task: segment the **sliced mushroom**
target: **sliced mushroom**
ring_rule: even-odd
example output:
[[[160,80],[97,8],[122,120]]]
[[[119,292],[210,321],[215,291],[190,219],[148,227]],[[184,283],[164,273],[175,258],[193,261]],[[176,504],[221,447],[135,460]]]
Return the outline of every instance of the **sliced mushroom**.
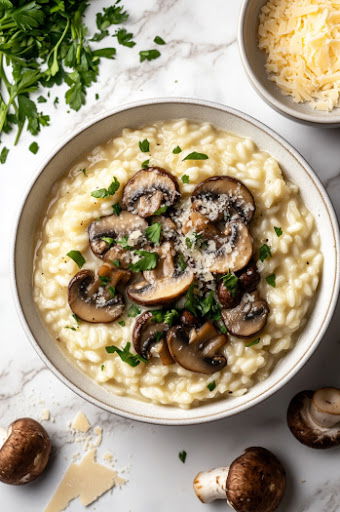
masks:
[[[205,180],[195,188],[192,195],[193,207],[209,219],[210,221],[215,222],[222,219],[227,220],[240,220],[247,224],[251,221],[255,212],[255,204],[253,196],[247,187],[240,181],[234,178],[227,176],[215,176]]]
[[[76,274],[69,283],[68,292],[68,300],[71,310],[75,314],[81,319],[87,322],[94,323],[105,323],[112,322],[121,316],[124,310],[125,305],[122,295],[118,292],[112,297],[106,288],[109,286],[115,287],[120,279],[126,280],[128,272],[119,270],[114,272],[112,278],[105,286],[100,279],[95,279],[95,275],[91,270],[83,269]]]
[[[179,187],[176,178],[162,168],[156,167],[151,167],[139,171],[128,181],[124,188],[121,204],[124,208],[143,217],[147,217],[152,216],[162,206],[172,206],[179,197]]]
[[[119,216],[115,215],[111,215],[103,217],[101,219],[94,221],[89,225],[88,230],[90,245],[92,250],[97,256],[101,256],[110,248],[110,244],[102,238],[108,238],[119,239],[132,233],[140,232],[140,236],[143,236],[143,234],[148,225],[145,220],[138,216],[126,211],[122,211]]]
[[[192,210],[187,220],[182,227],[182,233],[185,235],[191,231],[198,233],[202,233],[206,238],[211,238],[211,237],[219,235],[219,231],[210,220],[199,212],[194,210]]]
[[[260,281],[260,274],[257,269],[256,261],[251,260],[247,266],[240,272],[238,276],[240,284],[245,291],[250,292],[254,291],[257,287]]]
[[[141,355],[145,359],[149,360],[152,356],[153,351],[158,354],[163,364],[168,365],[174,362],[169,352],[166,341],[166,334],[169,328],[169,325],[165,323],[156,323],[152,314],[152,312],[148,311],[138,317],[135,323],[132,336],[134,347],[137,353]]]
[[[114,245],[105,252],[103,256],[103,260],[108,263],[112,266],[122,268],[127,270],[132,261],[132,253],[119,245]]]
[[[209,243],[206,250],[208,255],[213,255],[214,257],[208,268],[210,272],[221,273],[235,272],[245,267],[251,258],[253,249],[252,244],[253,240],[246,225],[239,221],[234,221],[227,224],[224,236],[216,238],[215,250],[213,252]]]
[[[237,512],[274,512],[280,504],[284,495],[286,484],[286,477],[284,468],[276,456],[267,449],[260,447],[251,447],[246,449],[244,453],[233,461],[230,467],[222,467],[198,473],[194,480],[194,489],[197,496],[203,503],[209,503],[218,499],[224,500]]]
[[[267,302],[263,299],[260,298],[257,292],[250,293],[245,293],[239,305],[232,309],[222,309],[222,317],[228,331],[235,336],[240,337],[249,337],[255,335],[263,329],[266,323],[269,312],[269,308]]]
[[[168,303],[176,299],[187,291],[194,279],[194,274],[189,270],[179,273],[176,272],[173,260],[175,254],[169,241],[160,247],[153,249],[159,253],[159,260],[156,269],[149,271],[144,271],[143,274],[144,279],[136,283],[132,283],[127,289],[127,293],[130,299],[142,305],[156,305]]]
[[[307,390],[299,393],[291,400],[287,414],[287,420],[289,428],[295,437],[303,444],[312,448],[321,449],[329,448],[340,445],[340,390],[335,388],[322,388],[316,391]]]
[[[224,335],[219,333],[210,322],[206,322],[203,326],[196,330],[194,328],[188,333],[186,329],[180,325],[172,327],[167,334],[167,341],[170,353],[174,360],[184,368],[191,371],[210,375],[224,368],[227,363],[227,359],[221,355],[215,353],[226,344],[228,338]]]
[[[229,290],[222,280],[218,285],[217,290],[218,299],[223,307],[227,309],[235,308],[239,303],[243,294],[238,286],[234,291]]]

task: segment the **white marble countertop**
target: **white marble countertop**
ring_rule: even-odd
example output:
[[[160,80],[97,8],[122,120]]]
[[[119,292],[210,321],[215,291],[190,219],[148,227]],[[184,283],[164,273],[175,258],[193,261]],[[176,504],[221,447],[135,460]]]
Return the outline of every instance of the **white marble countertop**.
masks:
[[[273,128],[292,143],[310,163],[325,185],[339,216],[340,212],[340,130],[324,130],[300,125],[286,119],[272,110],[258,97],[249,84],[241,65],[236,37],[238,17],[241,0],[139,0],[124,0],[132,15],[127,28],[134,32],[138,45],[137,49],[120,48],[120,57],[115,61],[104,62],[100,79],[93,89],[101,94],[97,102],[90,93],[87,105],[78,113],[67,113],[63,105],[56,110],[51,105],[52,127],[44,129],[38,139],[40,150],[35,157],[27,149],[33,137],[25,135],[15,150],[11,150],[6,165],[1,167],[1,191],[0,312],[2,329],[0,351],[0,423],[5,426],[18,417],[26,415],[39,419],[42,409],[50,409],[54,420],[44,424],[53,439],[54,453],[49,471],[34,484],[18,488],[1,484],[1,510],[15,512],[38,512],[43,511],[63,473],[79,447],[72,443],[67,424],[78,410],[84,411],[93,425],[104,426],[104,439],[99,451],[99,459],[108,449],[116,456],[118,469],[125,468],[126,485],[107,494],[88,509],[92,511],[146,512],[199,511],[225,510],[225,503],[202,505],[192,492],[192,478],[200,470],[224,464],[232,460],[248,446],[261,445],[273,450],[282,460],[288,472],[288,488],[280,512],[340,512],[339,450],[316,451],[303,447],[291,435],[286,426],[285,417],[288,401],[298,390],[326,385],[340,386],[340,331],[339,306],[331,325],[319,348],[305,367],[288,385],[269,400],[238,416],[211,424],[189,427],[160,427],[133,422],[110,415],[85,402],[70,391],[44,366],[29,344],[19,323],[11,295],[9,279],[9,240],[13,222],[28,182],[55,145],[85,122],[119,104],[138,99],[165,96],[180,96],[201,98],[224,103],[248,113]],[[158,34],[169,43],[161,48],[162,56],[157,60],[139,64],[137,50],[150,48],[153,38]],[[89,17],[102,6],[111,2],[95,0],[89,10]],[[77,500],[67,509],[72,512],[85,510]],[[183,465],[177,457],[180,450],[187,450],[187,461]]]

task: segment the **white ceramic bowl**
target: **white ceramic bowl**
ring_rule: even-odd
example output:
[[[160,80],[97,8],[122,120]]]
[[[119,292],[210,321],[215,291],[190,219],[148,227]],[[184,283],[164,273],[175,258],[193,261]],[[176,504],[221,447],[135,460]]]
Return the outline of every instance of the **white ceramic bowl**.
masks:
[[[315,111],[308,103],[295,103],[290,96],[284,96],[278,86],[267,78],[267,74],[265,68],[266,54],[258,48],[258,35],[257,37],[260,10],[267,0],[244,0],[241,12],[239,24],[239,44],[242,62],[249,79],[254,88],[261,97],[265,101],[276,110],[287,117],[306,124],[316,125],[322,127],[340,127],[340,108],[337,108],[330,112]]]
[[[211,421],[235,414],[256,404],[268,397],[284,385],[304,364],[316,348],[330,321],[337,299],[339,284],[339,236],[336,218],[328,197],[317,177],[305,161],[290,145],[264,125],[244,114],[227,107],[202,101],[182,99],[162,99],[137,103],[117,109],[105,117],[84,128],[63,144],[55,151],[34,178],[22,206],[14,235],[12,276],[17,307],[26,332],[33,346],[46,364],[63,382],[82,397],[106,410],[129,418],[157,424],[191,424]],[[321,236],[322,250],[327,256],[327,270],[323,276],[312,315],[294,347],[278,364],[268,379],[256,385],[244,396],[220,400],[187,410],[174,407],[162,406],[112,394],[78,370],[57,346],[39,315],[32,297],[32,271],[35,235],[46,209],[46,204],[42,199],[49,195],[52,184],[69,170],[72,161],[91,148],[119,134],[124,127],[132,128],[174,118],[187,118],[194,121],[209,122],[224,129],[253,139],[260,148],[269,152],[279,161],[287,177],[299,186],[305,203],[314,216]]]

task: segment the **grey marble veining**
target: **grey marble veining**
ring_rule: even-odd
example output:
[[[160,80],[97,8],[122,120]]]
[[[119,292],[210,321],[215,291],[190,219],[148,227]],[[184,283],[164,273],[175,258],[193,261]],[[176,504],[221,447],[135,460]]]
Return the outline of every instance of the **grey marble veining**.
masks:
[[[104,440],[98,451],[100,461],[105,451],[111,451],[117,460],[116,469],[127,471],[123,475],[129,482],[121,489],[114,489],[88,510],[96,511],[143,512],[183,510],[187,512],[225,510],[225,504],[202,505],[195,497],[192,490],[192,479],[199,470],[228,463],[248,446],[263,445],[277,453],[284,463],[288,473],[288,489],[279,512],[340,512],[340,485],[339,450],[318,452],[302,447],[290,434],[285,423],[286,408],[292,395],[299,390],[324,385],[340,386],[339,362],[340,358],[339,307],[320,347],[305,367],[286,387],[265,402],[237,416],[212,424],[187,427],[159,427],[141,424],[110,415],[90,405],[71,392],[46,369],[27,341],[15,312],[9,284],[9,241],[22,196],[34,173],[56,145],[85,123],[120,104],[139,99],[166,96],[197,97],[224,103],[244,111],[264,122],[290,141],[311,164],[328,190],[338,214],[340,216],[340,130],[326,130],[300,125],[282,117],[267,106],[250,87],[241,65],[236,37],[238,17],[241,0],[139,0],[124,0],[132,16],[127,28],[134,33],[139,46],[132,50],[120,47],[118,59],[104,63],[100,79],[89,94],[86,106],[77,113],[67,113],[62,104],[57,110],[51,105],[43,109],[52,117],[51,127],[43,130],[38,139],[40,150],[35,157],[27,149],[33,138],[26,134],[17,148],[11,151],[6,165],[1,167],[1,192],[0,311],[1,319],[0,354],[0,426],[4,427],[18,417],[28,415],[39,419],[42,409],[51,410],[52,420],[45,423],[55,445],[50,469],[41,480],[27,487],[17,488],[1,485],[1,512],[40,512],[48,502],[58,481],[74,455],[81,450],[69,432],[68,424],[78,410],[84,410],[93,426],[100,425],[104,428]],[[137,51],[153,47],[152,41],[155,35],[161,35],[169,44],[160,48],[162,55],[159,60],[139,64]],[[94,13],[109,1],[93,0],[87,17],[94,27]],[[178,460],[178,452],[184,449],[189,454],[184,465]],[[70,512],[84,511],[76,500],[69,508]],[[52,102],[55,94],[61,97],[61,90],[52,93]],[[96,91],[101,95],[98,101],[93,98]]]

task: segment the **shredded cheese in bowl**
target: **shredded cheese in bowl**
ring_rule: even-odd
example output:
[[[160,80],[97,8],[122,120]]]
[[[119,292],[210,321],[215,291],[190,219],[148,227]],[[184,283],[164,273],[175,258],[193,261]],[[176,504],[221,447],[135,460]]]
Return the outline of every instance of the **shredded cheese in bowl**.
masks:
[[[269,0],[263,7],[260,14],[260,20],[258,32],[259,38],[259,48],[267,52],[266,68],[270,79],[276,83],[284,94],[291,96],[296,103],[309,102],[314,109],[322,111],[330,111],[340,106],[340,0]]]

